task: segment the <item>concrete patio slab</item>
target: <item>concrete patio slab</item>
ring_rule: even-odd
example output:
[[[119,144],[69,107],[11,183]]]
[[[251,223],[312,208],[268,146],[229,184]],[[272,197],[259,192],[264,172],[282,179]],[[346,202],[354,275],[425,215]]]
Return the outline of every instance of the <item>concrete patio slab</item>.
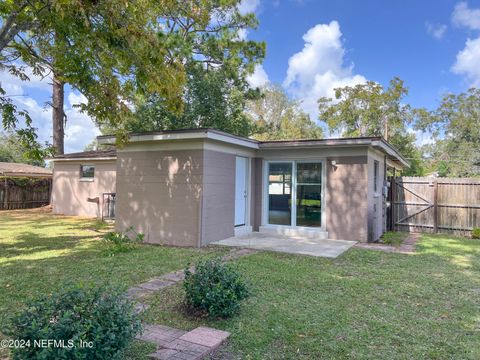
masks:
[[[279,235],[266,234],[256,232],[245,235],[233,237],[212,243],[218,245],[236,247],[273,251],[289,253],[315,256],[319,257],[336,258],[358,242],[354,241],[340,240],[330,240],[310,239],[299,237],[290,237]]]

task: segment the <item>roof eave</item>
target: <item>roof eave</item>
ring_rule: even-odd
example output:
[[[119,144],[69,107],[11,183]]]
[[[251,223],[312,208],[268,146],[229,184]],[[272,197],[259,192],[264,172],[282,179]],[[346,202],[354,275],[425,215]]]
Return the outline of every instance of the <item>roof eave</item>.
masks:
[[[116,157],[80,157],[76,158],[52,158],[48,159],[48,160],[56,162],[75,161],[106,161],[111,160],[109,161],[115,160],[118,158]]]

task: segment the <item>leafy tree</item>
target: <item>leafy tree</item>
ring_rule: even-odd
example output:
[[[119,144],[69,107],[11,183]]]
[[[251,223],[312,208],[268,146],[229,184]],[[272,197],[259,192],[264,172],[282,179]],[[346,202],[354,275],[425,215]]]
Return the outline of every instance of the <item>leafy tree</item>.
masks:
[[[11,133],[0,133],[0,162],[4,162],[23,163],[29,164],[37,166],[45,166],[44,161],[36,159],[35,160],[36,156],[32,156],[31,151],[32,151],[32,147],[24,145],[20,140],[18,134],[9,132]],[[37,147],[42,147],[39,143]]]
[[[132,119],[134,106],[152,94],[156,94],[170,111],[181,113],[183,109],[183,86],[186,80],[185,65],[191,59],[209,66],[223,64],[229,68],[243,67],[249,72],[264,55],[264,44],[239,39],[238,30],[256,26],[256,20],[253,14],[241,15],[236,7],[240,0],[158,0],[134,0],[127,2],[114,0],[98,1],[72,0],[22,0],[16,1],[0,0],[1,27],[0,32],[0,60],[11,73],[27,80],[24,68],[18,66],[18,60],[31,67],[34,74],[44,76],[51,73],[53,78],[52,107],[53,111],[54,146],[58,154],[63,152],[63,129],[65,118],[63,110],[63,86],[68,83],[85,95],[88,101],[80,107],[100,124],[106,123],[121,130],[123,124]],[[4,117],[4,128],[15,129],[18,125],[18,119],[14,116]]]
[[[456,94],[446,94],[442,99],[438,108],[431,112],[423,111],[419,112],[416,128],[430,131],[436,142],[427,149],[432,169],[438,171],[440,176],[456,176],[460,177],[473,176],[480,176],[480,89],[472,88],[465,93]]]
[[[214,128],[242,136],[249,136],[253,130],[253,124],[244,112],[246,99],[257,96],[257,91],[251,89],[245,79],[246,73],[239,69],[228,70],[228,66],[212,67],[208,68],[197,62],[191,62],[187,67],[187,82],[185,86],[183,95],[184,103],[184,111],[180,113],[169,110],[159,95],[152,95],[144,104],[139,107],[134,120],[127,124],[127,130],[135,132],[143,131],[168,130],[186,128]]]
[[[299,102],[291,99],[280,86],[272,85],[262,89],[262,95],[259,99],[255,99],[248,102],[246,112],[251,117],[257,128],[257,133],[253,136],[259,140],[299,139],[314,138],[323,138],[323,129],[310,119],[309,115],[301,110]]]
[[[415,146],[415,136],[407,131],[409,125],[414,122],[416,111],[403,101],[408,92],[402,79],[395,77],[390,82],[389,87],[385,88],[380,84],[370,81],[352,87],[348,86],[341,88],[335,89],[335,99],[322,97],[318,100],[320,113],[319,118],[325,121],[332,132],[340,132],[343,137],[370,136],[382,136],[399,150],[399,152],[411,162],[411,168],[405,171],[406,175],[423,175],[422,155],[421,150]]]

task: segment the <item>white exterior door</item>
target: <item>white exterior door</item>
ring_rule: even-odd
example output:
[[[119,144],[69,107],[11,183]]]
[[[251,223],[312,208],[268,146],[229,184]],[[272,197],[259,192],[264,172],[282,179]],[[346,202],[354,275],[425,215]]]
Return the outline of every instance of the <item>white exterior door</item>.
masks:
[[[246,217],[247,195],[247,170],[248,158],[236,156],[235,191],[235,226],[241,226],[246,224]]]

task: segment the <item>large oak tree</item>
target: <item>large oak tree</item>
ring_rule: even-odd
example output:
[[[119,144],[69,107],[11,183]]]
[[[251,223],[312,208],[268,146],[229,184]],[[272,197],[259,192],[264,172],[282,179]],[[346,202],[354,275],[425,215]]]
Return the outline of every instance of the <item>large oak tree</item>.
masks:
[[[80,107],[100,124],[108,124],[118,130],[125,130],[125,124],[132,120],[137,105],[154,94],[170,112],[182,113],[184,105],[184,86],[186,79],[185,64],[193,61],[209,66],[222,66],[233,71],[239,68],[252,73],[254,65],[262,59],[264,54],[264,44],[240,39],[238,35],[239,30],[256,26],[256,20],[253,14],[240,14],[238,10],[239,0],[107,0],[103,1],[83,0],[2,0],[0,4],[0,14],[2,21],[0,31],[0,44],[1,64],[13,74],[26,79],[26,74],[20,63],[32,68],[34,74],[42,76],[52,75],[53,87],[52,106],[53,112],[54,146],[57,153],[63,153],[63,126],[65,119],[63,108],[63,84],[68,83],[83,94],[89,101]],[[1,107],[5,129],[18,128],[18,115],[25,117],[27,126],[23,130],[31,139],[35,134],[29,116],[13,105],[7,94],[2,92]]]

